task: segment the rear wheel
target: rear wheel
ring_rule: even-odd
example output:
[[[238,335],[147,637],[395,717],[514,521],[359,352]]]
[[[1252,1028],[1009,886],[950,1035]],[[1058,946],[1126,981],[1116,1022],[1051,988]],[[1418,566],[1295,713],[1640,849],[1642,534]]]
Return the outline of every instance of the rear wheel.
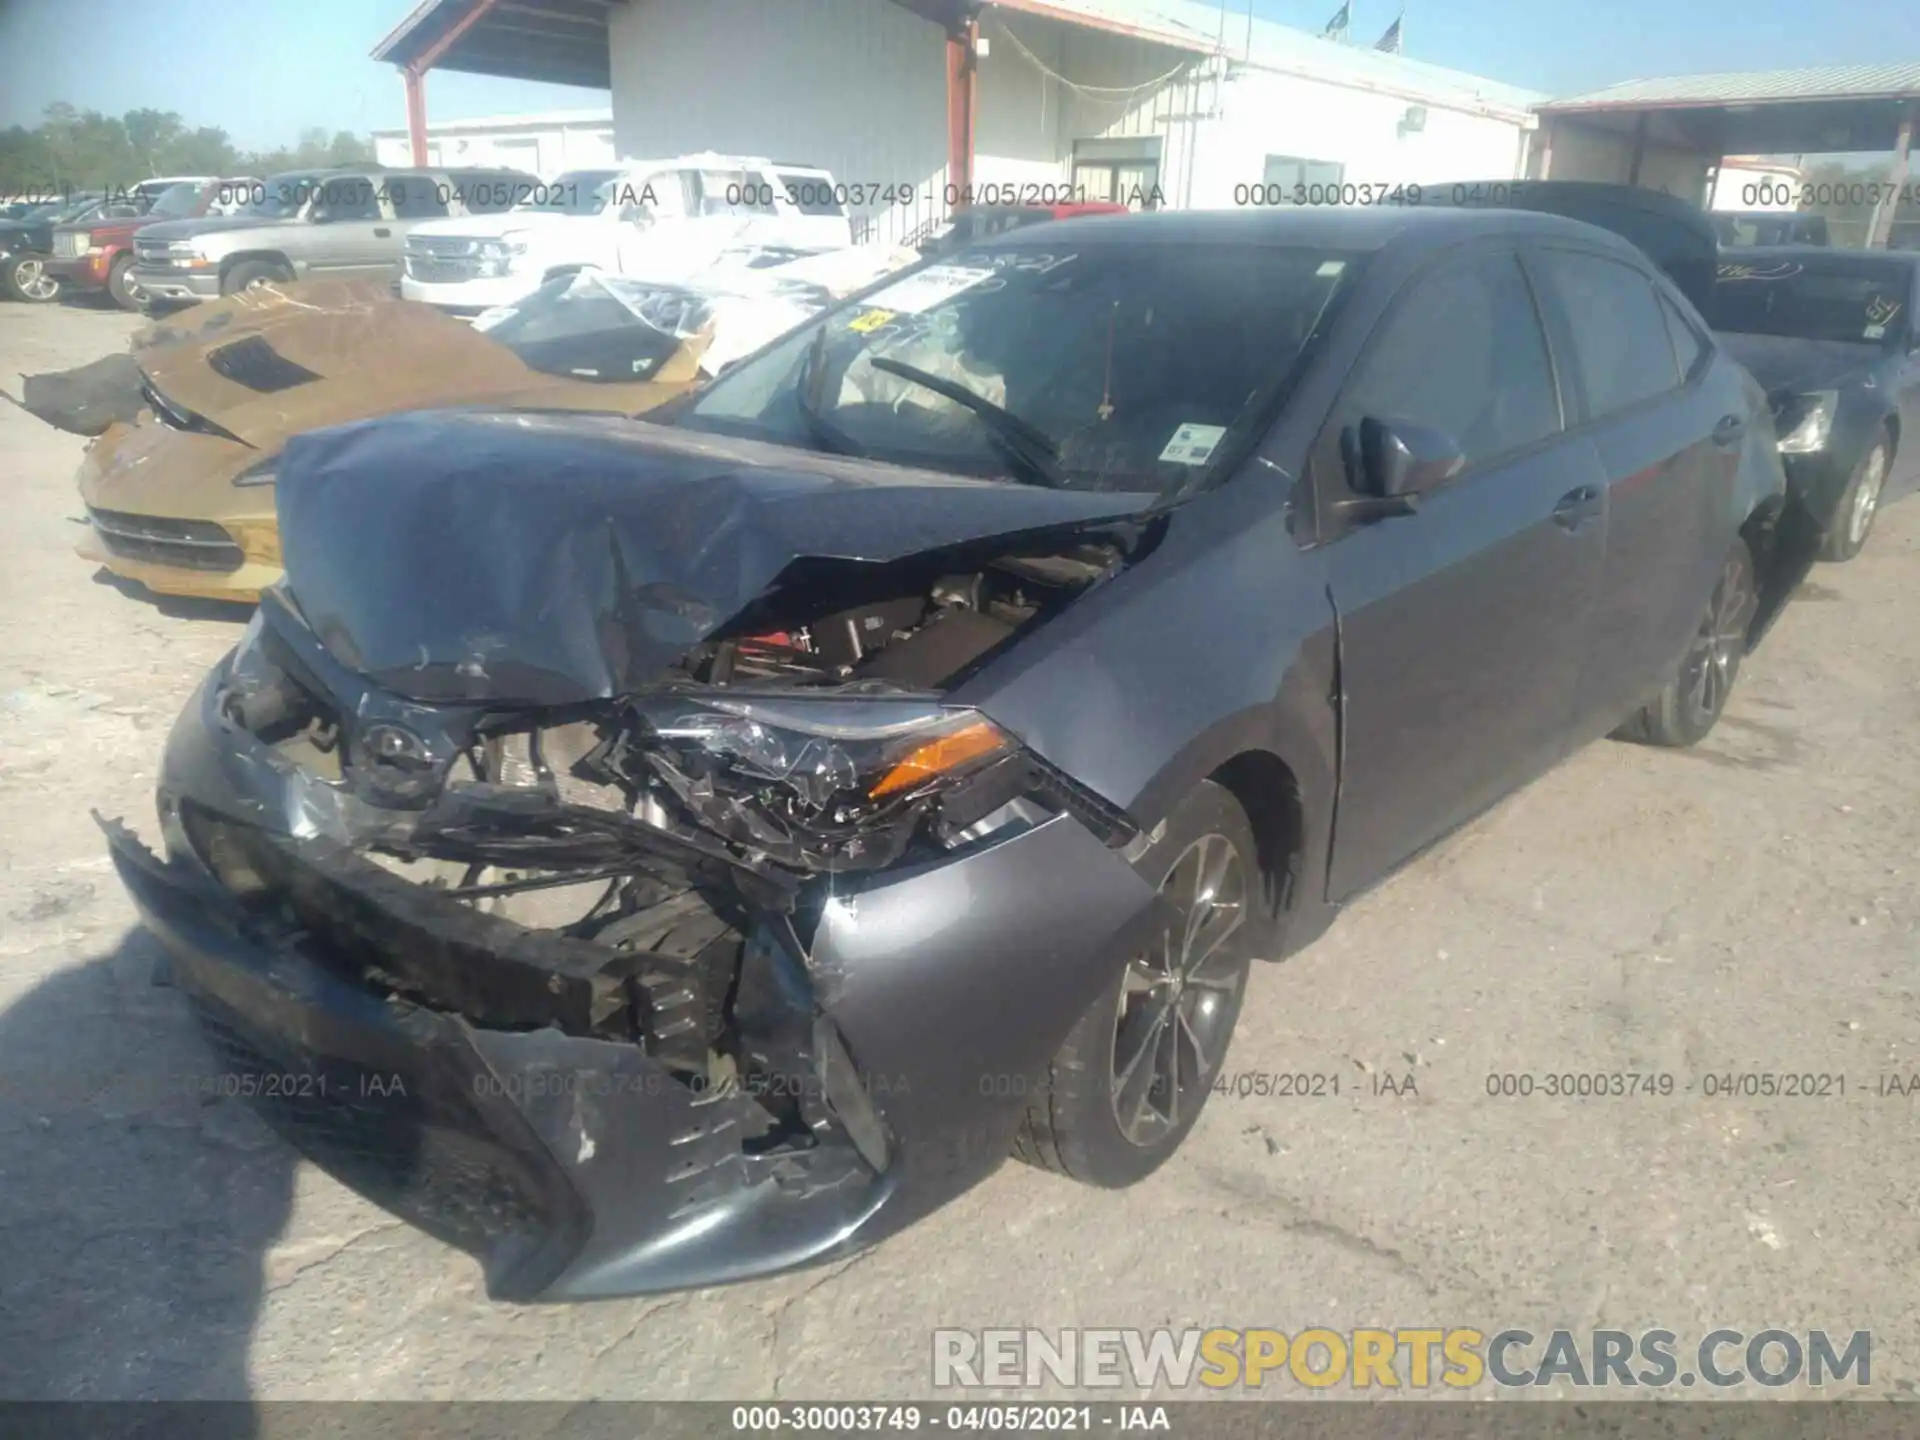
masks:
[[[290,280],[291,276],[285,273],[282,267],[266,261],[243,261],[233,266],[222,278],[222,294],[237,294],[267,283]]]
[[[1836,505],[1820,555],[1823,561],[1844,562],[1857,556],[1870,533],[1876,517],[1888,469],[1890,445],[1884,430],[1860,459],[1846,488]]]
[[[145,292],[131,277],[133,258],[129,256],[121,256],[114,262],[108,278],[107,287],[110,296],[121,309],[133,311],[140,310],[145,300]]]
[[[1043,1077],[1015,1143],[1016,1157],[1093,1185],[1118,1188],[1138,1182],[1165,1162],[1192,1129],[1217,1077],[1243,1002],[1251,958],[1251,906],[1259,902],[1261,873],[1253,830],[1242,808],[1225,788],[1209,780],[1195,789],[1168,819],[1163,835],[1135,864],[1171,905],[1175,919],[1165,934],[1126,963],[1072,1030]]]
[[[1703,739],[1716,724],[1734,687],[1758,605],[1754,563],[1747,542],[1737,539],[1728,555],[1691,646],[1676,673],[1653,700],[1616,732],[1618,738],[1667,747],[1688,747]]]
[[[30,303],[45,303],[56,299],[61,291],[61,280],[46,270],[43,257],[28,254],[13,257],[0,266],[0,285],[12,299]]]

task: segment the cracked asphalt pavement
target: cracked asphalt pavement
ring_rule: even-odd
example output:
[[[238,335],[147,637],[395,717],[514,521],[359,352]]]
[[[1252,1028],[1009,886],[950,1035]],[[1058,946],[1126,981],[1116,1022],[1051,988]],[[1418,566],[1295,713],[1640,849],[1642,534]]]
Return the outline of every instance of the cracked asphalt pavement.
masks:
[[[1216,1095],[1180,1157],[1134,1190],[1100,1193],[1010,1163],[994,1180],[880,1250],[823,1270],[730,1289],[565,1309],[490,1304],[472,1262],[398,1223],[293,1156],[238,1102],[204,1092],[209,1067],[177,993],[153,982],[154,954],[111,870],[90,807],[154,833],[150,792],[164,734],[199,675],[235,638],[244,613],[122,594],[73,555],[79,442],[0,402],[9,515],[0,537],[0,1375],[6,1398],[929,1398],[935,1326],[1415,1326],[1668,1328],[1694,1340],[1713,1327],[1871,1329],[1875,1391],[1911,1392],[1920,1373],[1920,1203],[1914,1182],[1920,1099],[1871,1094],[1879,1076],[1920,1074],[1920,608],[1920,502],[1892,507],[1858,562],[1824,567],[1745,670],[1726,721],[1697,753],[1596,744],[1368,897],[1308,953],[1256,973],[1226,1077],[1251,1093]],[[0,304],[0,387],[121,348],[135,319],[96,308]],[[1672,1073],[1673,1096],[1571,1100],[1490,1097],[1487,1077],[1574,1072]],[[1786,1099],[1703,1094],[1705,1076],[1754,1071],[1847,1076],[1845,1097]],[[1337,1076],[1339,1095],[1282,1099],[1262,1074]]]

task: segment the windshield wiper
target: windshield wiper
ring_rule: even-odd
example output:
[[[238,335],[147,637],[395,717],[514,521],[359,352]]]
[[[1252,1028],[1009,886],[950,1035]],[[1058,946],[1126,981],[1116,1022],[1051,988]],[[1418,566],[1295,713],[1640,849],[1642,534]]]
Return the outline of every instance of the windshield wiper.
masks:
[[[889,357],[872,357],[868,363],[875,369],[908,380],[972,412],[984,422],[997,447],[1030,477],[1051,488],[1067,488],[1071,483],[1059,466],[1057,448],[1045,434],[1011,412],[962,385]]]
[[[793,402],[818,448],[828,452],[856,458],[864,458],[862,448],[839,427],[826,420],[819,408],[819,397],[815,392],[821,380],[826,326],[820,324],[798,377]]]

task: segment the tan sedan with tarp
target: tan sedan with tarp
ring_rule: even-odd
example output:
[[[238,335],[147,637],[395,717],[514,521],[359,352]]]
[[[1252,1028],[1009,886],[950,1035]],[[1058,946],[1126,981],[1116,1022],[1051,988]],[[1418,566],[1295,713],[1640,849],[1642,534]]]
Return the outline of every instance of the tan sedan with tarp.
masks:
[[[269,285],[205,306],[136,335],[130,351],[65,374],[27,378],[25,407],[63,429],[94,435],[77,478],[90,529],[78,552],[116,575],[164,595],[249,602],[282,574],[273,482],[279,450],[296,434],[402,411],[457,406],[643,414],[694,387],[729,360],[778,336],[866,278],[866,268],[834,265],[737,267],[690,284],[656,285],[588,272],[556,280],[526,299],[468,323],[427,306],[393,298],[382,283],[326,281]],[[890,261],[876,255],[871,269],[881,273]]]

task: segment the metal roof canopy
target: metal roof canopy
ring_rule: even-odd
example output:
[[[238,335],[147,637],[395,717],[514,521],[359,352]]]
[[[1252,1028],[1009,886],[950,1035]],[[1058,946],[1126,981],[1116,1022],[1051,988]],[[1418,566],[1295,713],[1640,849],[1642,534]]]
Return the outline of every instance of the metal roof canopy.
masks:
[[[425,0],[377,45],[371,57],[405,68],[450,70],[605,89],[611,89],[608,10],[626,0]],[[963,30],[983,9],[996,8],[1148,40],[1174,48],[1210,52],[1214,45],[1162,28],[1136,24],[1044,0],[890,0],[897,5],[951,33]]]
[[[372,50],[372,58],[418,72],[429,68],[610,90],[611,84],[608,10],[621,0],[425,0]]]
[[[1902,123],[1920,109],[1920,63],[1913,64],[1822,67],[1782,71],[1701,75],[1630,81],[1588,94],[1548,102],[1537,107],[1543,119],[1576,121],[1582,126],[1631,135],[1640,130],[1647,141],[1722,157],[1727,155],[1891,151],[1899,147]]]

